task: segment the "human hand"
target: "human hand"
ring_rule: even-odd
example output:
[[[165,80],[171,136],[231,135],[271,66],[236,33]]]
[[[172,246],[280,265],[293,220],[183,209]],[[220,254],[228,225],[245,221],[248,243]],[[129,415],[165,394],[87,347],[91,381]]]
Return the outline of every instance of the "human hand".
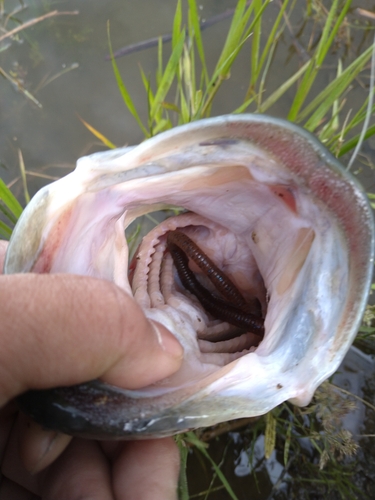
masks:
[[[175,443],[172,438],[127,442],[99,442],[75,438],[42,428],[17,411],[13,398],[28,389],[39,389],[79,383],[100,377],[104,381],[132,390],[151,384],[176,372],[182,361],[182,348],[170,332],[161,325],[148,321],[133,299],[109,282],[75,275],[54,275],[20,274],[0,276],[0,422],[0,453],[2,476],[0,487],[0,500],[36,500],[40,498],[50,500],[98,499],[103,500],[171,500],[176,498],[179,458]],[[6,244],[0,240],[0,272],[3,267]]]

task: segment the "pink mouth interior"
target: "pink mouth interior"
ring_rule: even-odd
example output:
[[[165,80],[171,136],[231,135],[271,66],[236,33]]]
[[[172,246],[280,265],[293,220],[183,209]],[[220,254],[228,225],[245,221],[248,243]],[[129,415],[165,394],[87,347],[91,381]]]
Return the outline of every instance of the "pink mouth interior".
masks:
[[[297,191],[288,185],[256,182],[242,166],[229,169],[223,169],[217,174],[200,179],[199,188],[195,180],[178,184],[178,199],[168,183],[162,188],[164,200],[176,206],[179,201],[188,212],[167,219],[158,225],[145,236],[131,263],[129,276],[132,292],[136,300],[145,311],[159,311],[151,316],[155,319],[164,312],[176,321],[175,331],[177,335],[189,325],[195,344],[193,349],[201,364],[222,367],[255,350],[263,343],[263,339],[251,331],[239,328],[208,313],[196,297],[182,286],[167,245],[167,236],[170,231],[181,230],[219,267],[223,274],[233,282],[244,298],[252,313],[265,319],[266,339],[269,322],[274,316],[274,303],[291,288],[304,263],[314,239],[314,231],[302,215],[306,208]],[[213,295],[217,295],[217,291],[195,263],[190,260],[189,266],[199,280]],[[271,308],[269,317],[269,304],[271,300]],[[230,182],[227,177],[231,171]]]
[[[167,235],[169,231],[181,230],[193,240],[211,260],[215,262],[227,277],[231,279],[244,298],[252,313],[264,318],[267,307],[265,287],[254,258],[246,248],[246,243],[222,226],[194,213],[190,212],[169,218],[157,226],[145,236],[132,261],[130,278],[133,294],[138,303],[145,309],[156,308],[162,310],[165,306],[170,306],[184,314],[184,308],[196,330],[200,351],[202,355],[202,362],[223,365],[255,349],[261,339],[258,335],[217,319],[205,311],[197,298],[183,287],[178,276],[170,253],[167,247]],[[192,260],[189,265],[203,285],[214,295],[218,294],[211,282]]]

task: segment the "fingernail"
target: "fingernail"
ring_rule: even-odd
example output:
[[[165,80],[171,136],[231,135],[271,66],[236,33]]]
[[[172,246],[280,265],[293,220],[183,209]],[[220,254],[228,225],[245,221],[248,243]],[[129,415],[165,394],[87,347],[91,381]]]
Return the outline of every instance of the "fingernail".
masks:
[[[176,338],[169,330],[159,323],[152,321],[152,325],[158,340],[159,344],[166,353],[175,358],[180,359],[183,357],[184,351],[182,346]]]
[[[39,433],[39,440],[40,438],[39,446],[39,450],[34,450],[39,452],[38,458],[36,458],[34,463],[29,465],[29,470],[31,474],[35,474],[44,468],[44,464],[48,462],[48,457],[50,453],[53,449],[57,439],[58,439],[58,433],[51,431],[46,431],[42,433],[44,434]]]
[[[47,430],[34,422],[29,422],[23,433],[20,445],[20,455],[26,469],[33,475],[43,469],[53,461],[65,448],[71,439],[71,437],[56,431]]]
[[[46,444],[45,450],[41,457],[35,464],[30,473],[34,474],[42,470],[52,463],[63,451],[68,445],[72,438],[72,437],[62,433],[58,432],[53,433],[53,435],[51,431],[49,442],[46,439],[45,446]]]

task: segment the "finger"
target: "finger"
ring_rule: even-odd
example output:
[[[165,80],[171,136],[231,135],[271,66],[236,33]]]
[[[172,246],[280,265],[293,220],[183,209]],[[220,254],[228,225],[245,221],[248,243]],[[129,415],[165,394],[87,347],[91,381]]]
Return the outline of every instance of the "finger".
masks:
[[[155,440],[141,441],[137,441],[126,443],[122,452],[117,459],[113,467],[113,481],[115,496],[116,499],[132,500],[177,500],[177,488],[180,462],[178,449],[172,438],[164,438]]]
[[[19,414],[10,434],[1,465],[1,471],[4,476],[10,480],[20,485],[28,491],[38,494],[39,492],[39,487],[36,476],[29,473],[25,468],[19,456],[19,433],[23,424],[20,414]]]
[[[40,497],[25,489],[21,486],[13,482],[6,478],[2,477],[0,484],[0,500],[36,500],[40,499]]]
[[[0,413],[0,462],[4,455],[7,444],[11,430],[13,426],[18,413],[18,409],[15,403],[11,402],[2,409]]]
[[[33,474],[43,469],[49,465],[61,454],[71,441],[72,437],[62,433],[55,431],[46,430],[38,424],[34,422],[24,415],[20,415],[19,444],[19,455],[27,471]]]
[[[62,455],[49,467],[44,476],[42,487],[42,496],[43,500],[89,500],[115,500],[112,494],[111,475],[109,465],[96,442],[77,439],[74,439]]]
[[[20,485],[26,490],[36,494],[40,493],[39,482],[40,477],[34,474],[45,468],[56,459],[68,445],[72,438],[63,434],[50,431],[45,431],[38,425],[31,421],[24,415],[19,413],[15,423],[10,433],[8,441],[2,459],[1,467],[3,476]]]
[[[23,274],[23,275],[0,275],[0,404],[29,388],[44,388],[78,383],[99,377],[110,383],[129,388],[140,388],[170,375],[180,367],[183,353],[182,347],[172,334],[164,327],[148,321],[134,299],[108,281],[73,275],[53,275]]]
[[[0,240],[0,275],[3,271],[4,262],[5,258],[5,254],[8,244],[8,242],[3,240]]]

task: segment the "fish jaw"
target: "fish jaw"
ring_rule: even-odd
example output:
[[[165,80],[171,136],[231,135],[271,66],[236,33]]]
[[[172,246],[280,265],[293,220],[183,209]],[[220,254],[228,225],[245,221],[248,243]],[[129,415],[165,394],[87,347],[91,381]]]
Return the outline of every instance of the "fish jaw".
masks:
[[[303,406],[309,402],[317,386],[336,370],[354,338],[366,303],[371,280],[374,238],[371,211],[362,189],[314,137],[290,123],[265,116],[242,115],[213,118],[173,129],[135,147],[95,154],[81,159],[73,173],[43,189],[25,210],[10,242],[4,272],[65,272],[88,275],[111,280],[140,303],[147,317],[159,321],[172,331],[185,348],[184,364],[180,372],[166,381],[141,391],[125,391],[97,381],[76,387],[29,393],[23,397],[24,407],[42,424],[75,434],[107,438],[164,435],[229,419],[263,414],[287,399]],[[175,296],[158,305],[151,301],[147,273],[138,268],[131,285],[127,277],[128,250],[123,230],[139,216],[165,206],[181,206],[196,216],[198,222],[185,224],[188,213],[164,223],[152,237],[158,243],[145,248],[145,255],[150,259],[169,230],[182,227],[202,240],[202,246],[208,253],[220,248],[214,257],[227,268],[245,295],[247,284],[240,281],[245,268],[254,281],[259,273],[264,284],[259,297],[265,317],[265,337],[254,351],[228,358],[221,364],[216,357],[202,353],[197,337],[198,323],[207,322],[207,315],[191,298]],[[83,409],[78,402],[83,395],[89,401]],[[39,398],[41,409],[35,413],[35,398]],[[231,253],[240,257],[229,265]]]

